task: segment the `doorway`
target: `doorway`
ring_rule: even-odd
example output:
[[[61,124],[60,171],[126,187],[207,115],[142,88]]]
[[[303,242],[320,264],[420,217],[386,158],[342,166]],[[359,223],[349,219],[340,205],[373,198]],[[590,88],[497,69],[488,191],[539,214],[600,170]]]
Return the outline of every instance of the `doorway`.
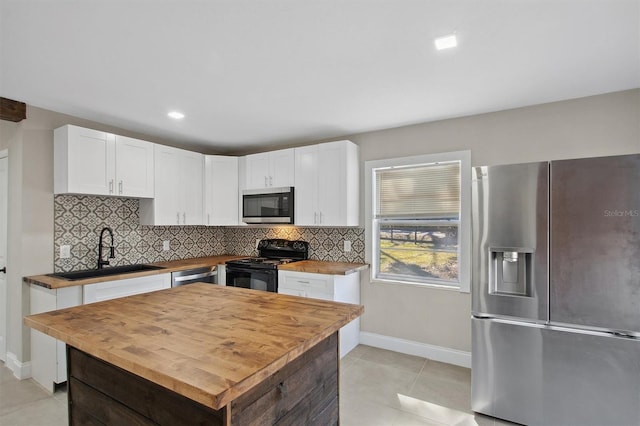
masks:
[[[7,325],[7,281],[6,266],[7,242],[8,190],[8,153],[6,149],[0,151],[0,361],[6,362],[6,347]]]

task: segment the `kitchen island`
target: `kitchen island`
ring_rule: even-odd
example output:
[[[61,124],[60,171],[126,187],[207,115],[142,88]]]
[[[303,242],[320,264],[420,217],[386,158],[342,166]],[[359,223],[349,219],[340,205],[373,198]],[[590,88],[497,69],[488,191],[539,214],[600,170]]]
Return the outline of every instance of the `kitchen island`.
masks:
[[[199,284],[185,286],[25,317],[26,325],[67,343],[68,354],[69,424],[336,424],[338,420],[338,329],[362,314],[363,306],[316,300],[243,289]]]

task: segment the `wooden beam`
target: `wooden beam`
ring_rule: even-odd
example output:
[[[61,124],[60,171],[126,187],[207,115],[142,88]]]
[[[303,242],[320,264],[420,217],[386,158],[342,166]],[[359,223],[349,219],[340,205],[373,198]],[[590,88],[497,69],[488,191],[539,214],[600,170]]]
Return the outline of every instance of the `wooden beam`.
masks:
[[[19,122],[26,118],[26,103],[20,102],[2,97],[0,97],[0,119],[3,120],[15,122]]]

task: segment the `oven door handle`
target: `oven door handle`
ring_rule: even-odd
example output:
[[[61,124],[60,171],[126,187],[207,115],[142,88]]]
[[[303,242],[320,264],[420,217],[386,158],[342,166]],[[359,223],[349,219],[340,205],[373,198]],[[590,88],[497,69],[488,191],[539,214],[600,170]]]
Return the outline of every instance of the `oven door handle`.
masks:
[[[208,277],[215,276],[217,275],[217,271],[212,271],[208,272],[205,272],[205,273],[182,276],[174,278],[174,282],[181,282],[191,280]]]

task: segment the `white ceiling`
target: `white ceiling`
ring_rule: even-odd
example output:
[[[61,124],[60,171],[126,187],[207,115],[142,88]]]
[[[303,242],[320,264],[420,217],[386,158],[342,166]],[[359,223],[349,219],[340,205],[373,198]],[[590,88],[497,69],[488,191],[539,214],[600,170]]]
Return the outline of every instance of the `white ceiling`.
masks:
[[[153,136],[190,144],[209,145],[223,152],[310,141],[366,131],[499,110],[640,87],[640,0],[200,0],[80,0],[0,0],[0,96]],[[437,52],[433,45],[434,37],[456,32],[460,45],[454,50]],[[179,123],[165,115],[174,108],[187,114]]]

